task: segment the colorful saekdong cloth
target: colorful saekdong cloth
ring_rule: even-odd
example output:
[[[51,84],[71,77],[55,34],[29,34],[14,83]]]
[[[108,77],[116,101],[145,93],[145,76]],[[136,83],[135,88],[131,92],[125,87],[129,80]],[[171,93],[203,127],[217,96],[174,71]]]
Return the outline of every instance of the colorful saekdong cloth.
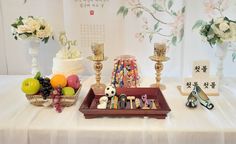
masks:
[[[138,74],[138,70],[135,57],[133,56],[126,55],[122,55],[115,59],[114,68],[112,74],[112,79],[111,84],[112,84],[116,87],[126,87],[130,88],[131,87],[135,87],[139,86],[139,80],[140,78]]]

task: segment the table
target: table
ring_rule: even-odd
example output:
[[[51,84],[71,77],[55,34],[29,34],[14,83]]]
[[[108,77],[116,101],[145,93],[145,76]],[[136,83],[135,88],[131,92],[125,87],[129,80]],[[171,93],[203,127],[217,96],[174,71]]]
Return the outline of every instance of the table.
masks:
[[[83,115],[78,109],[82,102],[90,86],[94,81],[94,77],[81,77],[83,85],[77,103],[73,107],[64,108],[62,113],[55,112],[52,108],[38,107],[29,104],[20,89],[21,82],[28,76],[10,76],[0,75],[0,95],[1,99],[0,104],[0,144],[10,144],[14,143],[21,144],[68,144],[78,144],[83,143],[90,144],[94,143],[103,144],[109,143],[126,144],[153,143],[174,144],[178,143],[183,144],[215,143],[220,144],[236,144],[236,79],[229,78],[224,81],[227,83],[222,89],[220,96],[215,96],[209,97],[216,107],[210,111],[199,105],[196,109],[189,109],[184,106],[188,97],[181,96],[176,87],[180,83],[174,78],[164,78],[162,82],[166,84],[167,88],[163,93],[172,111],[168,115],[167,119],[141,118],[107,118],[85,119]],[[141,86],[148,86],[154,82],[154,78],[143,78]],[[109,78],[105,78],[104,82],[108,83]]]

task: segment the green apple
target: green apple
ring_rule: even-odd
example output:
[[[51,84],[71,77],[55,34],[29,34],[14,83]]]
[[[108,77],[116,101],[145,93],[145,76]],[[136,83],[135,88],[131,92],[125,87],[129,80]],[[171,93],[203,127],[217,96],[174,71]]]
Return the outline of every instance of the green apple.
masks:
[[[71,87],[64,87],[62,90],[62,94],[66,96],[73,96],[75,94],[75,90]]]
[[[22,87],[21,88],[23,92],[29,95],[31,95],[35,94],[39,91],[40,87],[40,84],[38,80],[33,78],[29,78],[25,79],[22,83]]]

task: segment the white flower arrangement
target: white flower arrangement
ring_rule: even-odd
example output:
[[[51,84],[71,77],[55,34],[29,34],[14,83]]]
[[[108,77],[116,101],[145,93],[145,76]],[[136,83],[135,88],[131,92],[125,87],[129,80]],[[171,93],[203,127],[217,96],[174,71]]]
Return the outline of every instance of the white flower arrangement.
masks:
[[[230,20],[229,18],[225,17],[218,17],[220,18],[213,19],[209,22],[206,22],[202,20],[198,20],[193,27],[193,29],[199,28],[200,30],[200,35],[210,44],[211,48],[212,46],[217,44],[221,44],[225,42],[236,42],[236,21]],[[236,53],[235,50],[232,54],[233,61],[236,60]]]
[[[211,46],[216,44],[220,44],[224,42],[231,41],[236,41],[236,21],[233,21],[229,19],[226,17],[220,17],[214,20],[213,18],[210,22],[206,22],[202,20],[198,20],[193,27],[193,29],[200,28],[200,34],[208,41]]]
[[[60,42],[63,47],[60,49],[56,55],[57,58],[64,59],[74,59],[79,58],[81,57],[81,53],[76,46],[76,44],[77,46],[76,41],[73,41],[67,40],[66,34],[64,32],[60,34],[59,39]]]
[[[24,18],[20,16],[20,17],[16,19],[16,20],[12,25],[11,23],[12,29],[12,33],[14,37],[16,40],[21,39],[21,40],[30,39],[39,39],[45,43],[47,43],[50,37],[52,37],[53,39],[52,33],[52,29],[50,25],[42,18],[35,17],[31,16],[29,16],[26,18]]]

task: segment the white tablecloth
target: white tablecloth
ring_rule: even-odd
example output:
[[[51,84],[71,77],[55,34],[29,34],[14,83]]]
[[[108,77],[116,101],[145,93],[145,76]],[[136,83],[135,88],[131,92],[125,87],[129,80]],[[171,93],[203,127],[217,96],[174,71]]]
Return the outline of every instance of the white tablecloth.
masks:
[[[209,97],[215,106],[214,110],[208,110],[199,105],[196,109],[189,109],[185,107],[187,97],[181,96],[176,87],[179,84],[176,79],[171,78],[167,78],[162,81],[166,84],[167,88],[163,93],[171,109],[171,111],[166,119],[142,118],[105,118],[85,119],[83,115],[78,109],[82,102],[90,86],[94,81],[94,77],[82,77],[83,86],[80,93],[78,101],[74,106],[68,108],[64,108],[62,113],[57,113],[51,108],[36,107],[29,104],[20,88],[21,83],[26,76],[0,76],[0,144],[11,144],[15,143],[20,144],[48,144],[77,144],[84,143],[88,144],[92,143],[101,144],[111,143],[124,144],[154,143],[183,144],[197,144],[201,143],[232,144],[236,143],[236,79],[227,79],[226,84],[222,89],[220,96],[215,96]],[[155,81],[152,79],[144,78],[141,86],[148,86]],[[104,80],[107,84],[109,78]]]

